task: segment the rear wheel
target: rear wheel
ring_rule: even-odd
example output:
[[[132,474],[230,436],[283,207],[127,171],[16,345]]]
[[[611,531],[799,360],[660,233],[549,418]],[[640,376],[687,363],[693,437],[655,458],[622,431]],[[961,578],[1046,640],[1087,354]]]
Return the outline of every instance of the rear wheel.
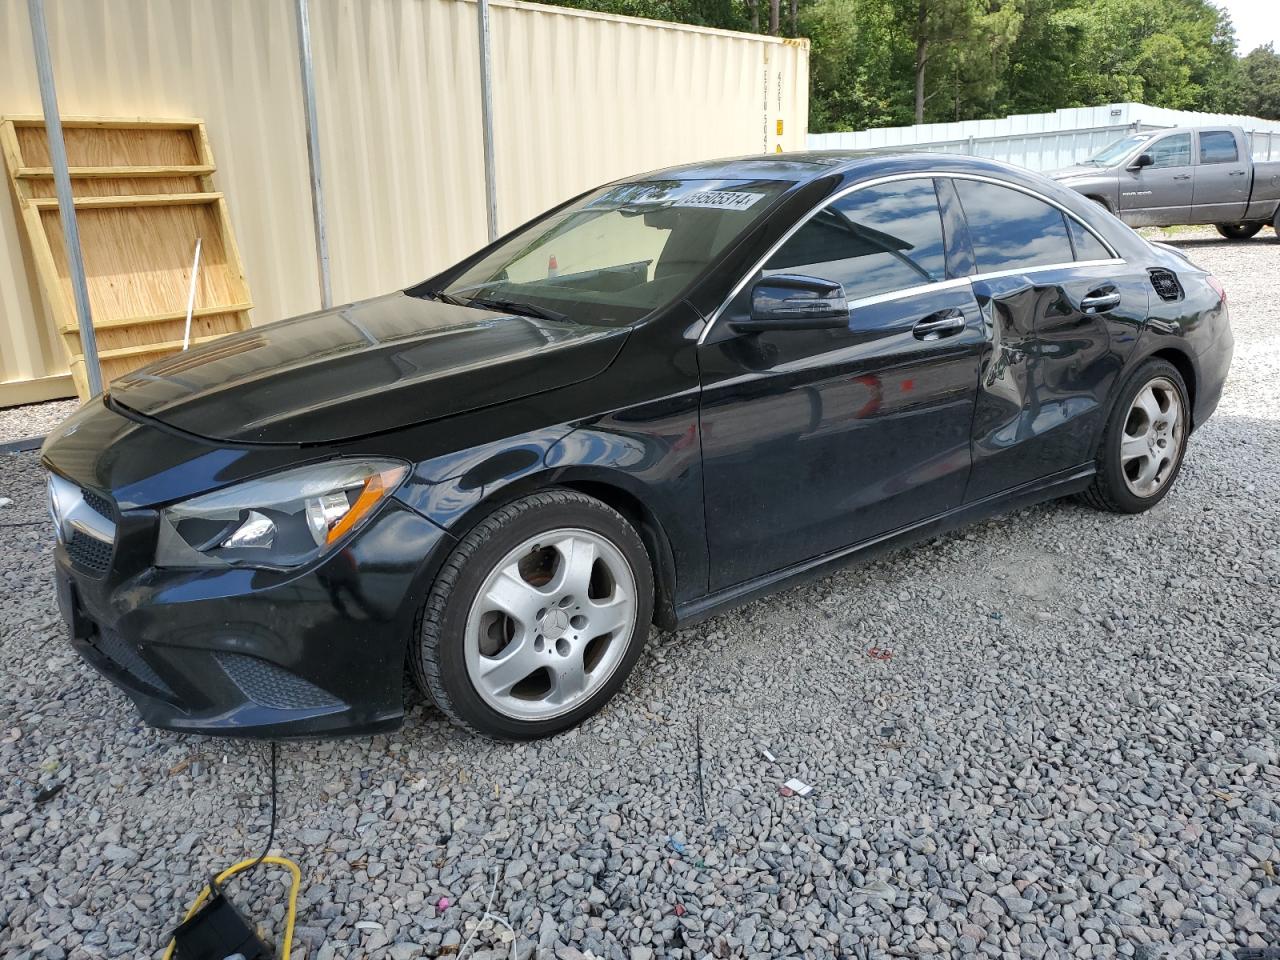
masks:
[[[1181,467],[1190,427],[1188,395],[1183,379],[1175,367],[1163,360],[1153,359],[1142,364],[1125,384],[1103,434],[1097,458],[1097,472],[1090,488],[1081,496],[1084,501],[1099,509],[1122,513],[1139,513],[1151,508],[1168,494]]]
[[[600,708],[626,681],[646,638],[653,608],[653,579],[647,552],[634,528],[618,513],[600,501],[575,491],[556,489],[535,493],[495,510],[465,537],[448,560],[423,609],[417,641],[409,660],[417,683],[448,717],[485,736],[512,740],[535,739],[572,727]]]
[[[1264,223],[1225,223],[1216,225],[1217,231],[1224,237],[1228,239],[1239,240],[1249,239],[1258,233],[1263,227]]]

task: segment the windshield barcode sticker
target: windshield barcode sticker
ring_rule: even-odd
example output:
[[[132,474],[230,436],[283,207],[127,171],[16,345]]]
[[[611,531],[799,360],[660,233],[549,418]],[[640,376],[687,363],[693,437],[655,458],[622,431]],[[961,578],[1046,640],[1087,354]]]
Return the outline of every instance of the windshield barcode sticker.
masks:
[[[693,207],[732,210],[745,210],[764,197],[763,194],[729,191],[703,191],[680,198],[671,205],[677,207]]]

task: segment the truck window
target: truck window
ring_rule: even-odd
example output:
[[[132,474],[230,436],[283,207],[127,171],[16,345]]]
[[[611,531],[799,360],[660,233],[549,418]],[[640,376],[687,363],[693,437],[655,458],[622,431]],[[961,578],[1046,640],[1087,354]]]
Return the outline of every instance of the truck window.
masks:
[[[1153,158],[1152,168],[1187,166],[1191,164],[1191,135],[1187,133],[1170,135],[1158,141],[1148,151]]]
[[[1224,163],[1238,162],[1238,152],[1235,135],[1227,131],[1200,132],[1200,160],[1201,164]]]

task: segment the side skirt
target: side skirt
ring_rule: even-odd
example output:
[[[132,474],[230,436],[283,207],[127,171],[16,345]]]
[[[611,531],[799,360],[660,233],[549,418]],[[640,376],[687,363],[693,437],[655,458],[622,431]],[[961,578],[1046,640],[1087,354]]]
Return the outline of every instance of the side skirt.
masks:
[[[956,508],[934,517],[843,549],[816,557],[677,606],[676,611],[677,628],[693,625],[716,614],[774,592],[819,578],[844,565],[874,557],[905,545],[927,539],[971,523],[1018,508],[1080,492],[1087,488],[1096,472],[1095,464],[1091,463],[1037,480]]]

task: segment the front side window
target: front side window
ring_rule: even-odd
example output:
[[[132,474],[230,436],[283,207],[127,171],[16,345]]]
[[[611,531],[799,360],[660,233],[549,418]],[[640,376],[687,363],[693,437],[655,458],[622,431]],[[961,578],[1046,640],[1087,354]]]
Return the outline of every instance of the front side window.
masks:
[[[601,189],[513,234],[491,252],[452,279],[442,290],[427,293],[467,303],[498,305],[517,313],[520,307],[581,322],[628,324],[676,300],[693,281],[702,275],[720,253],[762,215],[791,184],[786,181],[752,180],[654,180],[633,182]]]
[[[1123,138],[1112,143],[1084,163],[1097,166],[1110,166],[1118,162],[1139,146],[1149,141],[1152,135],[1148,134],[1138,134]]]
[[[1235,135],[1227,131],[1211,131],[1199,133],[1200,147],[1200,160],[1201,164],[1226,163],[1238,162],[1238,152]]]
[[[1191,138],[1189,133],[1167,136],[1153,144],[1149,151],[1153,161],[1151,166],[1155,168],[1187,166],[1191,164]]]
[[[1073,262],[1073,251],[1062,213],[1056,208],[1037,198],[1017,190],[983,181],[956,179],[954,183],[963,207],[980,274]]]
[[[851,301],[946,279],[945,243],[938,199],[931,177],[893,182],[861,189],[835,200],[809,219],[765,264],[764,274],[788,273],[806,275],[841,283]]]

